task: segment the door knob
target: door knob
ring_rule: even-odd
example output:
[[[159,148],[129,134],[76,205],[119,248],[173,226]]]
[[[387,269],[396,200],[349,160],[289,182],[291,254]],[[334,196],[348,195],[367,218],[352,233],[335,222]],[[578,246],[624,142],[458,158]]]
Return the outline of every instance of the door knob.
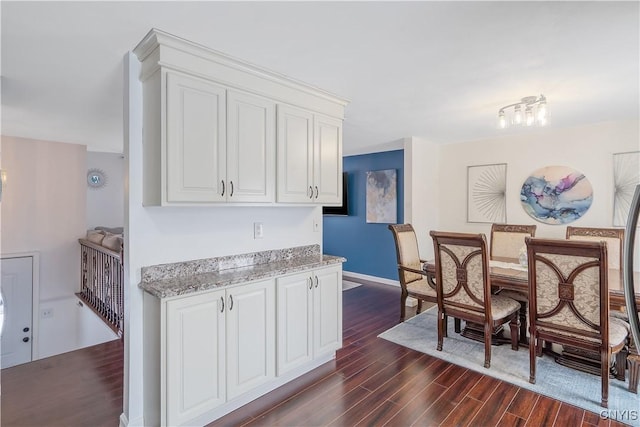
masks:
[[[24,337],[23,340],[24,343],[29,342],[29,337]]]
[[[29,332],[30,328],[29,327],[25,327],[23,330],[24,333]]]

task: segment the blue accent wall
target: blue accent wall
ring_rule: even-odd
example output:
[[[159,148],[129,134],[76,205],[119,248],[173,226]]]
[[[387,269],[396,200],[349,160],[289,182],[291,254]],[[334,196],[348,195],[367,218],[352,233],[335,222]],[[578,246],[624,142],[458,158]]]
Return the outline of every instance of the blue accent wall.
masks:
[[[346,271],[394,280],[398,280],[396,251],[392,233],[388,228],[388,224],[366,223],[366,172],[371,171],[389,169],[397,169],[397,192],[398,196],[397,217],[398,224],[404,222],[404,150],[384,152],[343,157],[343,170],[348,173],[348,194],[349,216],[323,216],[323,253],[347,257],[347,261],[342,267]]]

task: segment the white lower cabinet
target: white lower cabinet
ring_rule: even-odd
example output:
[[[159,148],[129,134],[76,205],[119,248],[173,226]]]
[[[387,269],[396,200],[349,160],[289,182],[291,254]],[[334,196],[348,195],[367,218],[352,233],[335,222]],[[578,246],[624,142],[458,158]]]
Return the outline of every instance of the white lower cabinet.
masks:
[[[289,275],[251,282],[220,290],[208,291],[190,295],[160,299],[148,293],[144,293],[144,343],[145,425],[155,426],[204,425],[315,368],[335,357],[335,351],[342,346],[342,268],[338,264]]]
[[[227,401],[274,378],[275,374],[275,296],[274,279],[244,285],[223,291],[217,291],[166,301],[166,422],[161,423],[168,425],[182,425],[223,404]]]
[[[279,278],[276,280],[277,294],[277,331],[278,349],[277,374],[281,375],[314,359],[321,355],[334,352],[342,346],[342,271],[340,266],[334,266],[309,271]]]

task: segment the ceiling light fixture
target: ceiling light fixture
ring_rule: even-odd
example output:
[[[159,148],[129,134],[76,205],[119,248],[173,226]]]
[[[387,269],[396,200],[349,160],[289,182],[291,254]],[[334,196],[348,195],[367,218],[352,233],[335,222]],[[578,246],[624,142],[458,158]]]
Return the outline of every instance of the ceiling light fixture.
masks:
[[[547,105],[545,95],[540,95],[540,97],[532,96],[523,97],[520,102],[513,103],[500,108],[498,115],[498,127],[504,129],[510,125],[525,126],[534,126],[532,125],[545,126],[547,123]],[[513,112],[510,118],[506,114],[513,106]]]

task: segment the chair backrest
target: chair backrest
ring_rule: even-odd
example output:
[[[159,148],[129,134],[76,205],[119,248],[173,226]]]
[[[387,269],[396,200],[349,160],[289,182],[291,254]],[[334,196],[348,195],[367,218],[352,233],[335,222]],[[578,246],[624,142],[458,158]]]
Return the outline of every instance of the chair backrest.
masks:
[[[418,270],[422,268],[419,253],[417,238],[414,230],[411,224],[391,224],[387,227],[392,231],[396,247],[397,262],[400,267],[400,265]],[[401,284],[407,284],[423,278],[423,276],[419,274],[404,270],[399,268],[398,271]]]
[[[491,318],[490,290],[487,242],[484,234],[473,234],[430,231],[434,243],[436,278],[436,292],[440,308],[449,306],[464,310],[476,312]]]
[[[556,239],[543,239],[527,238],[529,287],[530,323],[532,331],[541,330],[558,336],[580,338],[593,342],[597,346],[608,341],[609,294],[607,288],[607,248],[604,242],[575,241]]]
[[[525,237],[535,237],[536,225],[499,224],[493,223],[491,230],[490,253],[490,259],[501,258],[507,258],[518,259],[520,250],[525,246]]]
[[[606,242],[609,266],[616,269],[623,270],[623,259],[624,229],[620,228],[603,228],[577,227],[567,226],[566,233],[566,239],[571,240],[596,241],[602,241]]]

